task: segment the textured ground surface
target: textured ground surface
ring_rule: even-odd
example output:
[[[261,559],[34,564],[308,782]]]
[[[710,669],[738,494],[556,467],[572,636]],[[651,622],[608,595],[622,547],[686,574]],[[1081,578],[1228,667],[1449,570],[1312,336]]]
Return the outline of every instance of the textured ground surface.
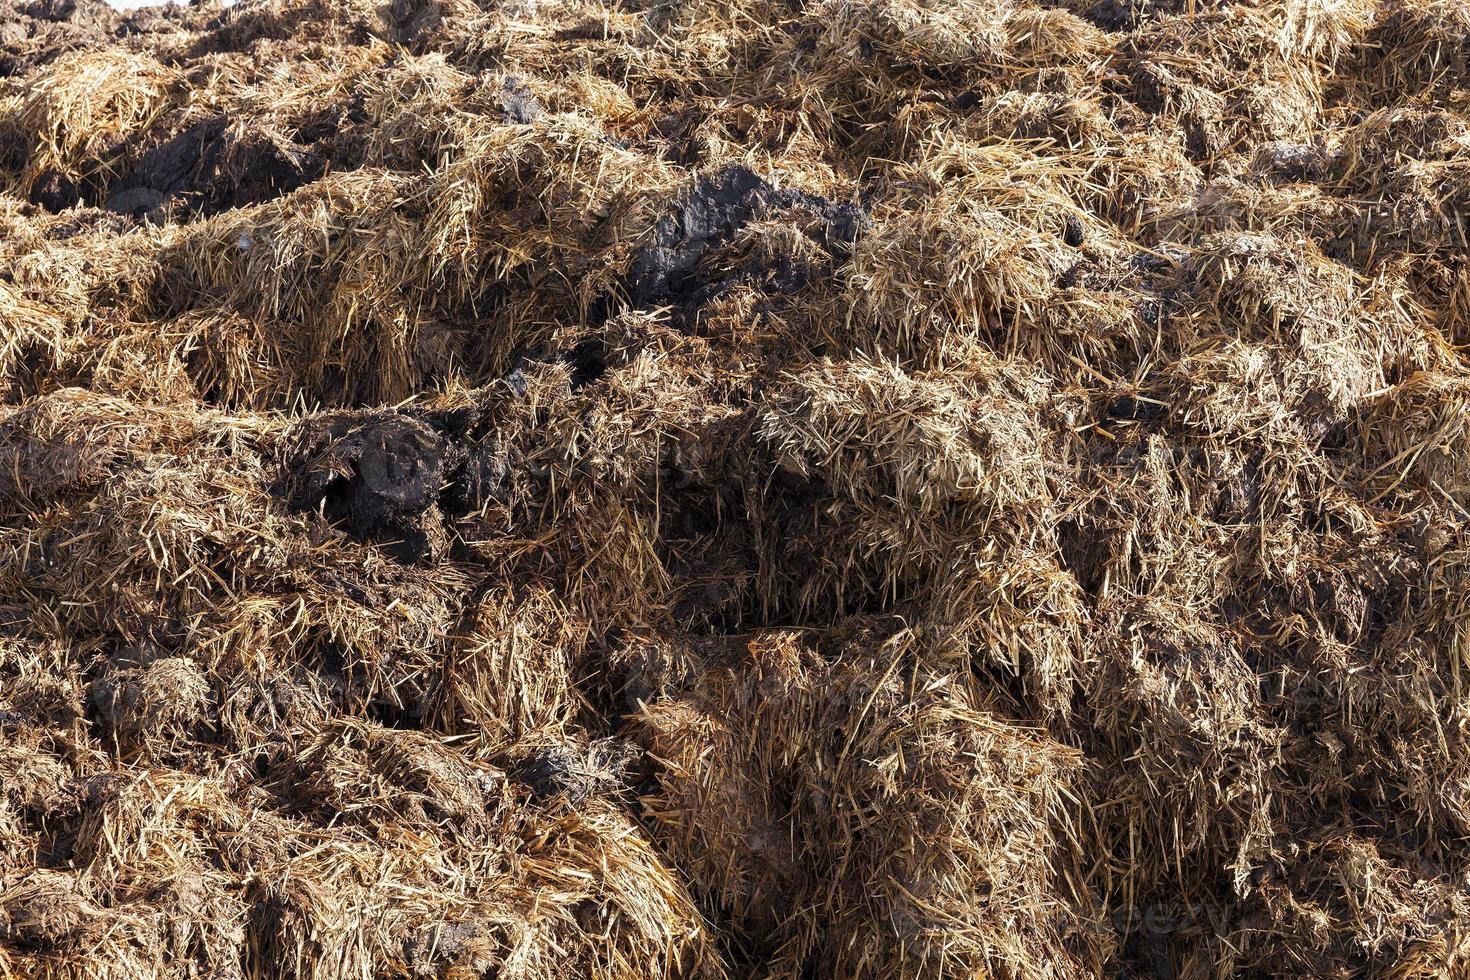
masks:
[[[1470,5],[1442,0],[1112,0],[1047,3],[1004,0],[267,0],[119,13],[84,0],[30,0],[0,11],[0,973],[25,977],[1321,977],[1461,975],[1470,961],[1470,527],[1470,264]]]

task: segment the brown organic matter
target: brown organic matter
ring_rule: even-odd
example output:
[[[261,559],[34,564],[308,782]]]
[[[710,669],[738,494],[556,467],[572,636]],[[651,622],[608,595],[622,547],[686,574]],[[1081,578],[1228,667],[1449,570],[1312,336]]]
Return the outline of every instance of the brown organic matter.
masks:
[[[1470,975],[1470,196],[1470,8],[1461,0],[202,0],[121,12],[94,0],[25,0],[0,8],[0,978],[666,980],[704,978],[1460,977]]]

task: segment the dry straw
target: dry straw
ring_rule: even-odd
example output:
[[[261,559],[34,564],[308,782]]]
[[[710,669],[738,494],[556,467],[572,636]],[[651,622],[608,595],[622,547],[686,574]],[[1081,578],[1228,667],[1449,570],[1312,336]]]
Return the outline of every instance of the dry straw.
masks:
[[[1470,605],[1470,397],[1462,349],[1470,335],[1470,134],[1465,5],[1384,0],[861,0],[708,2],[255,0],[121,13],[84,0],[0,10],[0,978],[629,978],[1461,976],[1470,968]]]

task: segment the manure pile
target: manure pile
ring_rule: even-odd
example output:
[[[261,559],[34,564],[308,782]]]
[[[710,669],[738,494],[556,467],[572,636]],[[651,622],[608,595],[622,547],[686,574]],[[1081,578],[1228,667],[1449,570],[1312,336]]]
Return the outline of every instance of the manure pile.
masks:
[[[261,0],[115,13],[88,0],[8,0],[0,30],[0,976],[31,978],[726,978],[1453,977],[1470,973],[1470,338],[1470,2],[1430,0]]]

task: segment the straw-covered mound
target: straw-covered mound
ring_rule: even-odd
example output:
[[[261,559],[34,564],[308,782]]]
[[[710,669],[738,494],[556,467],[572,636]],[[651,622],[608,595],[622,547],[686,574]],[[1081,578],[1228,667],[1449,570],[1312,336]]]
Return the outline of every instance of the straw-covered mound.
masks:
[[[1470,8],[1458,0],[568,0],[255,0],[118,13],[91,0],[33,0],[0,12],[0,977],[997,978],[1470,976],[1470,234]]]

